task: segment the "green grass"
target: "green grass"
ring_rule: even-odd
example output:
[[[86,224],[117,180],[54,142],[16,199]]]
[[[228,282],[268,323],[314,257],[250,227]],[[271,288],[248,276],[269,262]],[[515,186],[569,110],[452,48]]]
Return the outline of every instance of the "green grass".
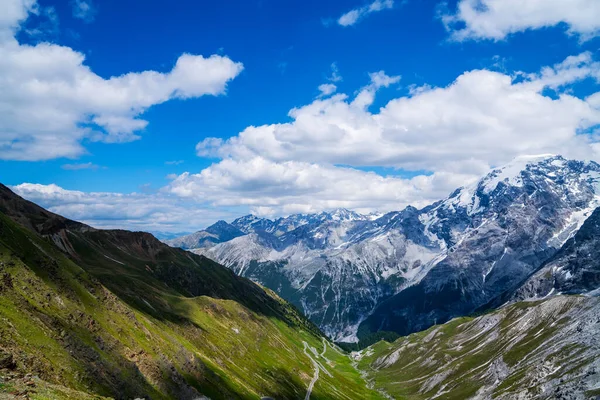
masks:
[[[201,393],[213,399],[258,399],[262,396],[284,399],[303,398],[313,373],[313,364],[303,351],[303,342],[322,350],[322,337],[317,328],[276,295],[234,275],[229,271],[205,259],[172,249],[160,247],[143,236],[135,236],[132,243],[126,234],[65,233],[75,254],[70,258],[57,249],[50,240],[41,238],[0,214],[0,274],[10,275],[11,287],[0,287],[0,346],[15,356],[18,372],[35,374],[41,378],[31,399],[57,399],[114,397],[166,399],[193,397]],[[369,389],[346,355],[328,349],[326,356],[333,364],[325,366],[334,377],[322,373],[313,391],[312,399],[382,399],[378,392]],[[17,381],[2,383],[0,393],[7,393]]]
[[[557,379],[582,370],[591,361],[587,358],[579,362],[578,357],[586,349],[582,345],[569,343],[538,360],[538,355],[546,343],[552,343],[556,334],[569,323],[569,319],[561,316],[572,308],[581,307],[582,298],[570,297],[555,314],[544,315],[537,324],[529,326],[525,336],[520,336],[521,330],[514,330],[514,326],[528,312],[542,306],[543,302],[527,302],[514,304],[509,307],[478,318],[468,317],[454,319],[445,324],[432,327],[427,330],[401,338],[392,343],[381,341],[362,351],[363,356],[358,365],[372,379],[376,386],[398,399],[427,399],[439,395],[445,399],[464,399],[474,396],[486,381],[489,366],[492,359],[505,363],[514,370],[491,388],[494,396],[503,395],[511,397],[521,389],[530,390],[533,395],[537,388],[530,388],[529,376],[546,360],[563,367],[555,372],[547,379]],[[499,323],[482,335],[477,324],[481,321],[493,322],[496,315]],[[396,357],[389,365],[379,363],[386,357]]]

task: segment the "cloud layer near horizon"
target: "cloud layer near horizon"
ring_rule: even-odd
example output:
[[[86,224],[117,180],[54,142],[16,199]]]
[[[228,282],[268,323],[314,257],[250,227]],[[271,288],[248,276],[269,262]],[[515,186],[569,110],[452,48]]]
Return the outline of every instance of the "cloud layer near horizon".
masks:
[[[427,86],[413,88],[409,94],[393,99],[376,112],[370,110],[378,90],[397,83],[400,78],[389,76],[382,72],[371,74],[371,82],[351,98],[344,94],[325,96],[322,92],[312,103],[289,111],[293,122],[249,127],[238,135],[224,141],[218,138],[206,138],[197,145],[198,155],[223,159],[197,174],[182,174],[163,190],[188,198],[210,198],[212,193],[218,193],[217,205],[246,205],[279,214],[314,211],[338,207],[372,210],[400,209],[409,204],[422,206],[477,178],[492,167],[508,162],[518,155],[553,153],[575,158],[598,159],[597,136],[593,129],[600,123],[599,93],[580,99],[568,93],[571,85],[586,79],[600,82],[600,64],[588,53],[583,53],[535,73],[516,72],[512,75],[484,69],[465,72],[447,86],[438,88]],[[397,176],[382,176],[368,171],[375,166],[416,172],[416,177],[407,180]]]
[[[65,189],[53,184],[47,185],[24,183],[10,188],[17,194],[44,207],[53,212],[98,228],[109,229],[124,229],[156,232],[163,231],[173,232],[192,231],[198,227],[205,227],[213,223],[218,219],[231,219],[237,215],[229,212],[215,209],[209,205],[204,206],[196,203],[190,204],[179,198],[161,193],[156,194],[134,193],[127,194],[104,192],[85,192]]]

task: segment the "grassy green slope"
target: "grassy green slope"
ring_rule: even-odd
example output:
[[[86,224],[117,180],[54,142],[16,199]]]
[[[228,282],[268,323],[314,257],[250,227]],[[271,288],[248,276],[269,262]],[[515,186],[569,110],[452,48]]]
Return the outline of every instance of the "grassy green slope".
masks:
[[[98,231],[51,214],[10,197],[5,192],[0,214],[0,361],[8,356],[13,362],[0,364],[0,399],[26,393],[33,399],[108,398],[196,399],[202,394],[212,399],[256,399],[265,396],[281,399],[303,399],[314,372],[313,362],[304,352],[304,342],[321,352],[323,339],[318,330],[284,301],[207,259],[164,246],[147,234],[118,231]],[[313,354],[330,376],[322,371],[313,391],[311,399],[379,399],[381,395],[369,389],[345,356],[329,348],[325,355],[328,360]]]
[[[359,366],[366,371],[376,385],[397,399],[419,399],[516,398],[541,399],[594,397],[600,387],[600,350],[597,339],[600,328],[600,299],[577,296],[559,296],[542,301],[518,303],[477,318],[459,318],[416,334],[401,338],[393,343],[380,342],[358,353]]]

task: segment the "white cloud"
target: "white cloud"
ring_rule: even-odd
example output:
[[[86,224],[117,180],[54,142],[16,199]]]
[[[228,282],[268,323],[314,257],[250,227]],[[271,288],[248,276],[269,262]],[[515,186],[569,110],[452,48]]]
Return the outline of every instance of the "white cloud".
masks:
[[[41,160],[62,157],[76,157],[84,153],[82,140],[102,141],[110,143],[131,141],[139,138],[139,132],[149,123],[139,117],[150,107],[174,99],[186,99],[208,95],[219,95],[225,93],[227,83],[242,71],[243,66],[226,57],[215,55],[208,57],[186,54],[181,55],[172,70],[166,73],[153,71],[133,72],[107,79],[96,75],[84,62],[86,56],[68,47],[47,43],[41,43],[34,46],[19,44],[14,36],[20,25],[37,6],[36,2],[25,0],[0,0],[1,9],[9,11],[0,15],[0,159]]]
[[[333,62],[330,67],[331,69],[331,74],[328,78],[329,81],[335,83],[342,81],[343,79],[339,72],[339,69],[336,62]]]
[[[1,4],[2,13],[0,13],[0,40],[3,41],[12,38],[18,29],[20,23],[26,19],[29,13],[35,11],[37,5],[36,0],[2,0]]]
[[[452,32],[452,38],[459,41],[470,39],[484,39],[501,40],[514,33],[529,30],[556,26],[565,23],[568,33],[580,35],[581,39],[586,40],[598,35],[600,31],[600,1],[594,0],[459,0],[455,13],[442,15],[442,19],[448,30]]]
[[[96,7],[91,0],[72,0],[71,4],[73,17],[80,19],[87,23],[93,22],[94,19],[97,12],[97,8]]]
[[[226,160],[196,174],[185,173],[178,176],[172,175],[170,184],[158,191],[153,190],[149,185],[142,185],[139,193],[84,192],[64,189],[54,184],[46,185],[26,183],[11,187],[16,193],[56,213],[98,228],[116,228],[136,230],[170,232],[193,231],[206,227],[219,219],[231,220],[249,212],[264,216],[283,215],[300,212],[313,212],[340,207],[352,208],[362,212],[400,209],[409,204],[423,206],[446,195],[456,187],[471,181],[477,177],[459,172],[443,173],[406,179],[395,177],[383,177],[371,172],[365,172],[350,168],[294,162],[276,163],[260,158],[245,161]]]
[[[339,25],[344,26],[351,26],[355,24],[365,17],[372,13],[381,11],[387,9],[393,8],[394,4],[394,0],[375,0],[374,2],[364,6],[352,10],[342,15],[337,21]]]
[[[448,86],[435,88],[427,86],[412,90],[409,95],[393,99],[375,113],[369,111],[377,89],[397,81],[399,77],[389,77],[383,73],[371,74],[372,83],[363,89],[353,98],[340,93],[324,99],[317,99],[310,104],[290,111],[292,122],[247,128],[237,136],[225,141],[209,138],[198,144],[199,153],[245,161],[259,156],[278,163],[292,160],[310,163],[328,163],[355,166],[384,166],[412,170],[445,171],[448,165],[472,159],[491,165],[497,165],[508,161],[520,154],[563,152],[581,156],[590,156],[589,137],[577,133],[600,123],[600,111],[593,101],[568,94],[569,85],[587,78],[599,79],[600,63],[593,60],[589,53],[583,53],[553,67],[544,68],[537,74],[517,74],[513,76],[487,70],[476,70],[464,73]],[[545,90],[556,89],[556,97],[545,96]]]
[[[325,83],[327,84],[321,84],[318,88],[320,92],[319,97],[326,97],[336,92],[337,88],[337,86],[333,84],[329,83]]]
[[[51,210],[102,227],[121,226],[136,229],[171,231],[194,230],[220,218],[230,219],[249,210],[261,215],[283,215],[298,212],[312,212],[339,207],[355,209],[363,212],[397,210],[409,205],[422,206],[445,196],[457,187],[470,183],[493,166],[504,163],[521,154],[561,153],[569,157],[598,159],[597,134],[581,134],[582,129],[593,130],[600,122],[600,92],[581,99],[567,93],[571,84],[586,79],[599,79],[600,65],[587,52],[536,73],[516,73],[512,76],[486,70],[477,70],[464,73],[448,86],[438,88],[426,86],[412,90],[408,95],[393,99],[375,113],[369,110],[377,90],[398,82],[399,77],[391,77],[382,72],[370,74],[371,82],[352,98],[344,94],[337,94],[291,111],[292,122],[247,128],[237,136],[227,140],[208,138],[197,145],[197,152],[204,156],[220,156],[222,160],[195,174],[170,175],[171,182],[156,193],[140,194],[83,193],[67,191],[51,186],[22,185],[16,188],[25,197],[49,206]],[[356,168],[369,166],[394,167],[412,170],[428,170],[430,174],[417,173],[415,177],[386,176]],[[552,97],[544,95],[548,90],[556,91]]]
[[[209,199],[216,207],[239,205],[244,205],[262,214],[273,214],[282,215],[299,212],[313,212],[341,207],[349,208],[367,212],[378,210],[397,210],[409,205],[424,206],[446,195],[455,188],[473,180],[476,176],[458,172],[448,173],[440,173],[429,176],[419,176],[412,179],[404,179],[397,177],[384,177],[373,172],[366,172],[355,169],[293,161],[281,162],[273,162],[260,157],[250,159],[241,161],[227,159],[196,174],[184,173],[174,180],[162,190],[183,197],[202,201]]]
[[[205,227],[220,219],[231,219],[239,215],[222,210],[217,210],[213,207],[187,203],[179,198],[160,193],[149,194],[135,193],[125,194],[105,192],[86,192],[67,190],[54,184],[46,185],[26,183],[11,187],[17,194],[46,208],[51,211],[69,218],[80,221],[95,227],[109,229],[117,228],[133,230],[178,232],[185,231],[191,231]]]
[[[249,127],[231,139],[207,138],[196,147],[199,156],[221,157],[221,161],[196,174],[183,173],[162,190],[190,199],[208,199],[216,206],[244,205],[261,214],[284,214],[344,207],[367,211],[400,209],[407,205],[422,206],[445,196],[454,189],[472,181],[492,167],[505,163],[522,154],[558,153],[575,158],[599,158],[598,134],[584,134],[600,124],[600,92],[581,99],[570,93],[571,85],[586,79],[600,81],[600,64],[586,52],[535,73],[518,72],[511,75],[485,70],[467,71],[446,87],[424,86],[410,90],[409,94],[392,100],[376,112],[369,111],[378,89],[397,83],[401,79],[381,72],[370,74],[371,82],[353,97],[341,93],[315,99],[312,103],[289,111],[293,122]],[[415,171],[418,176],[408,179],[365,172],[373,167],[386,167]]]
[[[24,29],[24,31],[29,37],[39,41],[44,40],[51,40],[57,37],[59,33],[59,24],[60,26],[58,15],[54,7],[49,6],[47,7],[39,7],[39,6],[32,9],[31,13],[37,15],[39,20],[35,26]]]
[[[216,155],[224,142],[221,138],[208,137],[203,140],[196,145],[196,151],[198,156],[203,157],[212,157]]]
[[[65,216],[103,227],[169,231],[196,230],[221,218],[230,220],[249,210],[262,215],[279,215],[343,207],[364,211],[395,210],[411,205],[422,206],[443,197],[457,187],[471,182],[489,169],[521,154],[560,153],[568,157],[599,159],[600,92],[582,98],[573,94],[572,85],[585,80],[600,82],[600,63],[587,52],[532,73],[476,70],[463,73],[448,85],[411,87],[408,94],[397,97],[375,111],[373,106],[378,90],[397,84],[401,78],[380,72],[369,74],[370,82],[352,96],[337,92],[336,82],[342,80],[334,63],[330,79],[319,87],[321,94],[309,104],[290,110],[291,122],[249,127],[230,139],[207,138],[196,145],[198,156],[219,158],[213,165],[199,172],[168,176],[173,181],[156,192],[123,194],[68,191],[54,185],[18,185],[15,191]],[[35,159],[80,155],[84,151],[81,140],[125,141],[134,139],[147,122],[139,117],[148,107],[171,99],[223,93],[229,80],[236,76],[243,67],[225,57],[182,56],[169,74],[150,71],[103,79],[83,64],[84,56],[68,48],[49,44],[33,46],[18,45],[13,34],[33,6],[12,0],[11,17],[0,17],[0,158]],[[414,171],[417,176],[409,178],[366,171],[383,167]]]
[[[511,75],[485,70],[467,71],[445,87],[423,86],[392,100],[376,111],[370,111],[377,90],[397,83],[400,79],[381,72],[370,74],[371,82],[352,97],[338,93],[290,111],[292,122],[250,127],[231,139],[207,138],[196,146],[198,154],[222,159],[200,172],[169,176],[172,182],[155,193],[130,195],[66,192],[52,187],[53,198],[43,194],[47,187],[18,188],[23,195],[50,205],[52,210],[100,226],[119,226],[166,231],[194,230],[219,218],[230,219],[248,211],[264,215],[282,215],[298,212],[312,212],[339,207],[355,209],[363,212],[397,210],[409,205],[422,206],[444,197],[457,187],[470,183],[489,169],[523,154],[560,153],[568,157],[599,159],[598,128],[600,121],[600,92],[581,98],[571,94],[572,85],[585,79],[599,80],[600,64],[588,53],[583,53],[535,73],[517,72]],[[367,172],[373,167],[385,167],[416,171],[413,178]]]

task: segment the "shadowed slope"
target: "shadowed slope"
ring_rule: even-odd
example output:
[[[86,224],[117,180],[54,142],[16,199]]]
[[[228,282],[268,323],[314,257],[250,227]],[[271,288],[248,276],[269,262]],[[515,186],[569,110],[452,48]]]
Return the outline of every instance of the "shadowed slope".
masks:
[[[163,245],[151,235],[137,232],[97,230],[51,213],[16,196],[5,187],[0,187],[0,354],[0,359],[11,360],[0,367],[0,394],[29,392],[40,398],[77,398],[73,391],[122,399],[199,399],[203,395],[213,399],[257,399],[264,395],[288,400],[303,397],[313,374],[313,364],[303,351],[303,341],[314,347],[321,346],[322,338],[317,329],[280,298],[208,259]],[[331,376],[320,377],[313,391],[313,399],[378,398],[378,394],[368,389],[356,371],[330,365]],[[40,377],[29,381],[25,373]]]

